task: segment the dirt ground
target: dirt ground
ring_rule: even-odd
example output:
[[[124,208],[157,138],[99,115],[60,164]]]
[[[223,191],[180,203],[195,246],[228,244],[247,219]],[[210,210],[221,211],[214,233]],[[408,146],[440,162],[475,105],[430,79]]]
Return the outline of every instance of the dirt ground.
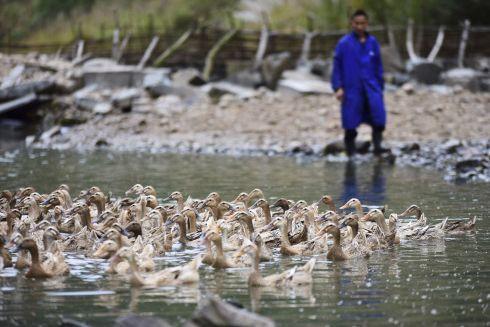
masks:
[[[197,151],[206,150],[211,153],[213,149],[246,150],[271,149],[280,152],[286,151],[295,146],[306,144],[317,152],[329,142],[340,139],[343,132],[341,126],[339,105],[332,95],[316,95],[304,96],[281,91],[277,92],[263,91],[256,97],[244,100],[226,94],[215,104],[206,99],[185,108],[172,108],[158,111],[158,101],[154,109],[147,112],[111,113],[104,116],[98,115],[90,119],[84,124],[62,129],[60,134],[45,140],[43,146],[58,148],[68,148],[91,149],[99,145],[108,145],[111,149],[130,150],[144,148],[168,148],[187,151]],[[452,139],[463,140],[490,139],[490,93],[473,93],[459,89],[448,94],[443,94],[425,89],[415,89],[412,93],[402,89],[385,93],[388,120],[385,136],[386,142],[422,142]],[[370,139],[370,128],[367,126],[361,126],[359,139]]]

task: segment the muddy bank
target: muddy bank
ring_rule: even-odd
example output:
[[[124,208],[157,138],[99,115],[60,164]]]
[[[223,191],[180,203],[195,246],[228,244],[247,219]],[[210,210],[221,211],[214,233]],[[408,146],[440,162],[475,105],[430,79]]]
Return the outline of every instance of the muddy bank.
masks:
[[[214,153],[237,155],[310,155],[320,157],[325,155],[324,151],[327,144],[339,142],[342,136],[338,103],[331,95],[316,95],[304,96],[285,91],[259,90],[255,96],[245,99],[227,94],[214,103],[212,99],[204,97],[194,103],[186,104],[170,96],[154,101],[144,111],[137,108],[129,113],[115,112],[105,115],[74,111],[74,115],[84,115],[84,124],[68,127],[56,126],[28,144],[37,147],[63,149],[91,150],[102,147],[118,151],[132,151]],[[489,107],[490,93],[473,93],[457,88],[447,88],[442,91],[429,88],[416,87],[411,89],[405,88],[385,93],[388,111],[388,126],[385,134],[386,144],[391,147],[397,163],[433,167],[444,170],[449,179],[489,180],[489,139],[488,127],[490,122]],[[327,151],[330,160],[342,160],[343,156],[335,146]],[[370,129],[366,126],[361,126],[359,140],[370,140]]]

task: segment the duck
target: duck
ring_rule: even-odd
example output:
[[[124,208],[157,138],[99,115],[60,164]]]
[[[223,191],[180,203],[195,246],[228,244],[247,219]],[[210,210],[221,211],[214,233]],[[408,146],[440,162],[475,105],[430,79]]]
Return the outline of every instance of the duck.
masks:
[[[469,232],[474,232],[476,224],[476,216],[472,217],[474,218],[468,219],[456,219],[446,220],[446,221],[443,227],[445,233],[450,234],[463,234]],[[440,223],[442,228],[442,223]]]
[[[255,210],[253,209],[259,208],[262,210],[263,214],[263,222],[259,225],[264,226],[270,224],[272,220],[271,212],[270,207],[268,201],[262,198],[262,199],[257,200],[250,208],[250,210]]]
[[[50,278],[56,276],[65,275],[69,273],[69,271],[65,262],[60,262],[54,259],[52,260],[52,264],[45,265],[40,262],[40,259],[38,247],[36,243],[33,239],[29,238],[25,239],[19,244],[18,249],[26,250],[30,253],[32,260],[31,264],[28,270],[25,275],[26,278],[33,278],[37,279]]]
[[[210,242],[214,244],[215,248],[215,253],[212,261],[211,266],[216,269],[220,269],[233,268],[238,266],[236,262],[233,262],[225,256],[223,248],[222,240],[221,235],[216,230],[211,230],[206,232],[205,238]]]
[[[328,195],[325,195],[321,197],[321,198],[318,202],[318,206],[321,206],[319,205],[324,204],[328,206],[328,210],[335,212],[337,212],[332,196]]]
[[[351,208],[355,209],[355,212],[362,215],[364,214],[362,206],[360,200],[356,198],[352,198],[349,200],[343,205],[338,209],[343,210]]]
[[[12,259],[9,252],[5,249],[5,244],[6,246],[7,242],[4,236],[0,235],[0,257],[2,260],[3,268],[11,267],[13,266]]]
[[[335,261],[342,261],[347,260],[358,257],[368,257],[371,251],[366,251],[365,247],[351,246],[343,248],[341,244],[341,235],[339,227],[332,223],[328,223],[323,229],[322,231],[329,234],[333,236],[334,242],[332,246],[328,250],[327,255],[327,259]]]
[[[271,286],[276,287],[291,286],[312,284],[312,276],[311,274],[314,268],[316,262],[316,258],[311,258],[305,265],[299,268],[295,267],[287,270],[283,272],[270,275],[263,277],[259,271],[260,256],[258,247],[254,244],[247,245],[247,254],[252,258],[252,267],[247,280],[249,287],[266,287]]]
[[[371,209],[368,213],[361,218],[361,221],[368,221],[375,222],[381,231],[385,241],[389,244],[400,244],[400,237],[397,233],[396,228],[390,228],[387,224],[383,212],[379,209]]]
[[[278,217],[272,222],[271,226],[277,227],[280,232],[280,252],[282,255],[289,256],[300,255],[304,253],[308,249],[308,245],[303,243],[296,244],[292,246],[289,239],[288,230],[288,226],[287,219]]]
[[[130,278],[129,280],[131,285],[137,287],[153,288],[158,286],[173,285],[196,284],[199,280],[199,275],[198,270],[201,264],[201,256],[199,255],[189,262],[183,265],[164,269],[150,274],[142,275],[139,272],[134,253],[127,251],[122,255],[128,261],[130,268]]]
[[[178,242],[184,247],[188,246],[195,247],[199,245],[198,239],[200,236],[199,232],[194,233],[191,238],[187,233],[187,225],[186,220],[181,213],[178,213],[173,216],[167,220],[168,221],[164,224],[168,227],[176,223],[179,227],[179,237]]]

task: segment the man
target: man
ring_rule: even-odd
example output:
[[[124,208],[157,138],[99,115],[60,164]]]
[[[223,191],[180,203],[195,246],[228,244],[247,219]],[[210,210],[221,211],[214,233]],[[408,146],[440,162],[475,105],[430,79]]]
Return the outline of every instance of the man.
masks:
[[[383,133],[386,123],[386,115],[383,98],[384,83],[383,78],[383,70],[379,45],[375,37],[367,32],[368,22],[368,14],[362,10],[357,10],[351,17],[352,32],[344,36],[338,43],[335,49],[333,70],[331,82],[337,99],[341,102],[342,127],[345,131],[344,139],[347,156],[352,157],[355,153],[355,139],[357,135],[357,127],[362,123],[368,123],[372,128],[372,142],[374,146],[374,154],[379,156],[388,150],[381,147]]]

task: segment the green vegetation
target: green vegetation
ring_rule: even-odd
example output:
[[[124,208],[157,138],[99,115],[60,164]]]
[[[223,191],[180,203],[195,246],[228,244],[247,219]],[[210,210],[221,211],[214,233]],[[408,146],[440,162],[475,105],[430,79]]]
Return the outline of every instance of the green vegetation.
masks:
[[[247,12],[248,17],[256,17],[243,22],[246,28],[259,28],[261,23],[260,5],[267,11],[273,29],[283,31],[303,31],[309,23],[319,30],[346,28],[348,24],[348,16],[355,8],[364,8],[371,14],[373,24],[405,25],[409,17],[413,18],[416,24],[433,25],[445,24],[455,26],[466,18],[470,19],[473,25],[484,25],[490,23],[487,14],[490,10],[490,1],[486,0],[357,0],[240,0],[68,0],[0,0],[0,42],[55,43],[72,41],[78,37],[109,38],[117,25],[123,33],[130,32],[134,35],[159,33],[171,30],[180,33],[199,23],[210,26],[227,28],[225,16],[231,12]]]

